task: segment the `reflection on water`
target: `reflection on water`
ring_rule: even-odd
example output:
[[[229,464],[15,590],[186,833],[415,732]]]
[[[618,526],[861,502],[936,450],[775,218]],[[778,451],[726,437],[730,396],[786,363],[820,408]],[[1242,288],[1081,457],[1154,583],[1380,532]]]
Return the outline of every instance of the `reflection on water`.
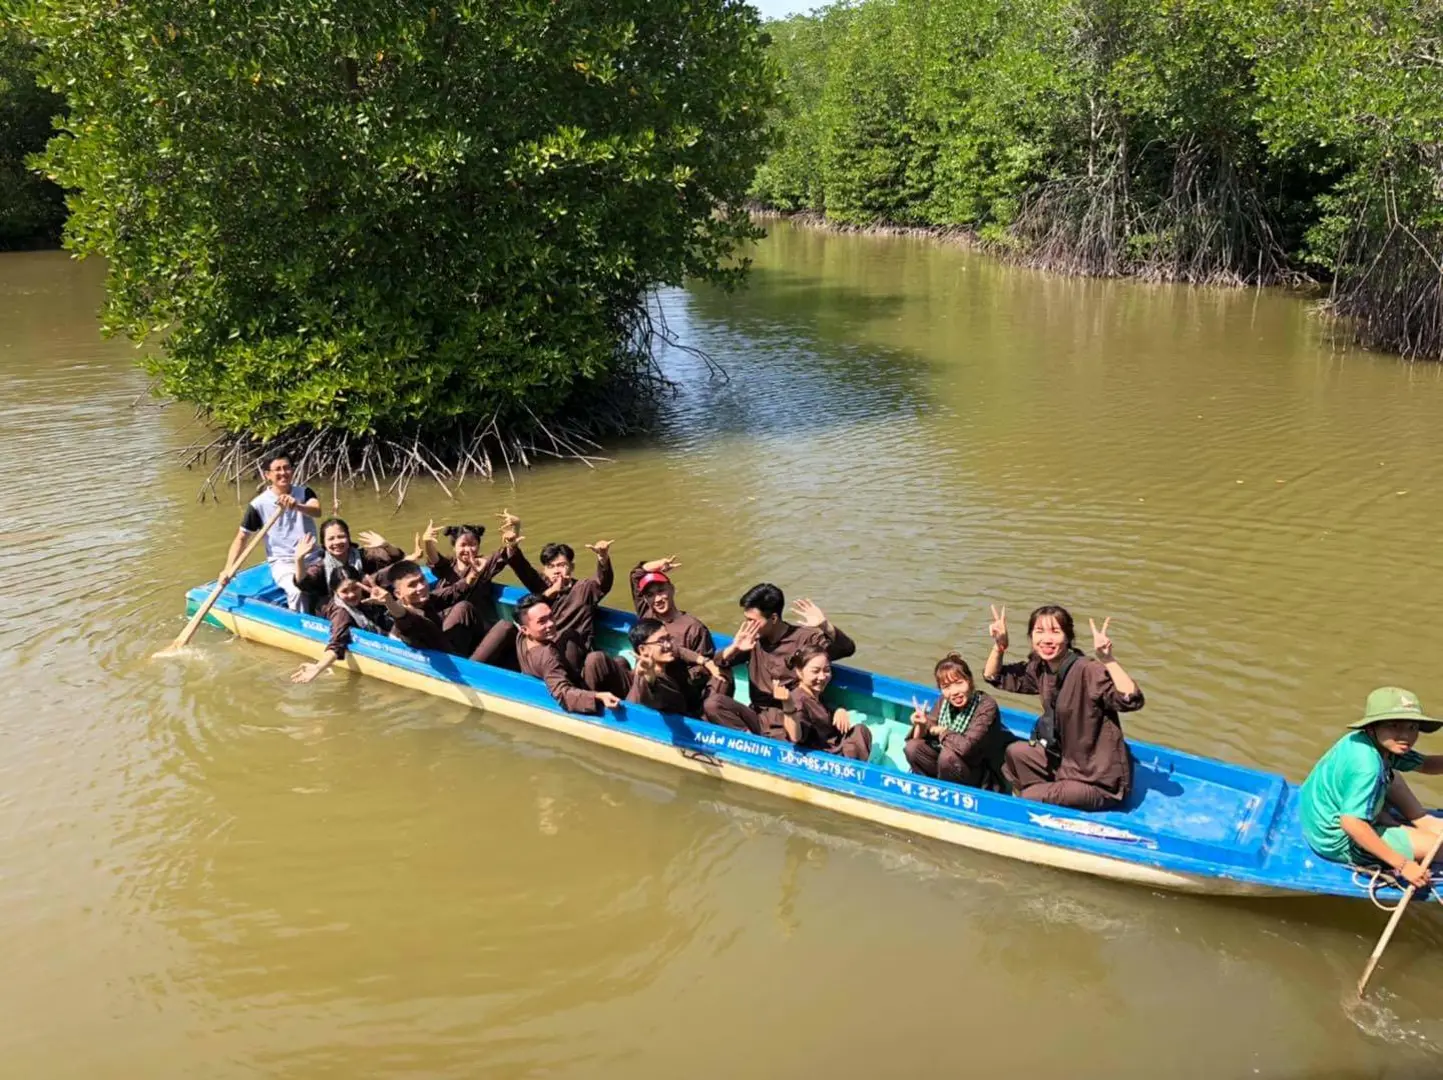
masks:
[[[344,674],[292,687],[293,657],[205,632],[183,660],[149,659],[179,626],[182,590],[215,574],[240,509],[195,502],[198,479],[171,464],[192,433],[186,411],[148,406],[130,347],[96,335],[101,268],[49,254],[0,257],[0,596],[0,950],[0,1055],[6,1076],[888,1076],[935,1069],[1095,1077],[1418,1077],[1438,1072],[1438,911],[1410,913],[1366,1010],[1341,1005],[1383,920],[1367,906],[1217,901],[1168,896],[1017,865],[847,821]],[[557,465],[465,490],[460,506],[419,485],[401,514],[369,492],[343,492],[345,517],[406,543],[416,524],[520,508],[530,543],[614,538],[620,561],[679,554],[681,603],[722,630],[733,627],[741,590],[764,578],[817,600],[859,640],[865,664],[915,679],[949,646],[981,659],[988,603],[1067,602],[1081,619],[1111,613],[1120,655],[1149,692],[1133,733],[1300,776],[1378,681],[1396,679],[1443,703],[1426,620],[1442,590],[1419,556],[1438,527],[1440,369],[1328,349],[1302,304],[1287,296],[1049,279],[918,240],[828,236],[781,227],[758,249],[755,285],[743,294],[671,291],[660,300],[671,329],[726,367],[724,381],[680,350],[664,358],[682,388],[662,406],[657,436],[628,444],[595,468]]]

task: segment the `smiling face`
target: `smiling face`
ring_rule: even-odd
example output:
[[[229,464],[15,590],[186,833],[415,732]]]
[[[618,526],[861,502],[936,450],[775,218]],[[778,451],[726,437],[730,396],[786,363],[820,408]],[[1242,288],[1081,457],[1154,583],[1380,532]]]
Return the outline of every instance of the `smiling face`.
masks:
[[[1031,630],[1031,642],[1033,651],[1043,660],[1050,663],[1062,657],[1070,644],[1061,623],[1056,616],[1048,614],[1038,616]]]
[[[955,670],[948,670],[939,675],[938,681],[939,689],[945,699],[955,708],[964,708],[970,699],[973,689],[971,681]]]
[[[293,468],[289,458],[279,457],[272,461],[268,467],[266,475],[269,482],[276,492],[280,494],[289,494],[291,489],[293,477]]]
[[[393,582],[394,593],[397,599],[402,605],[415,608],[423,606],[429,598],[429,586],[424,576],[420,572],[398,579]]]
[[[1417,741],[1420,730],[1418,723],[1404,720],[1393,720],[1374,723],[1369,729],[1376,743],[1384,750],[1395,755],[1401,755],[1412,749]]]
[[[458,561],[470,563],[477,561],[477,556],[479,549],[479,538],[468,531],[457,536],[454,542],[454,551]]]
[[[649,603],[656,617],[664,619],[675,611],[674,594],[674,588],[669,584],[654,584],[647,587],[643,595]]]
[[[661,629],[653,633],[640,647],[639,651],[645,656],[649,657],[659,665],[665,665],[676,659],[674,641],[669,631]]]
[[[819,654],[809,658],[797,672],[799,686],[815,697],[820,696],[830,682],[832,675],[832,667],[830,659],[824,654]]]
[[[366,590],[358,580],[346,579],[339,583],[335,590],[335,596],[346,606],[353,608],[360,604],[367,594]]]
[[[333,522],[326,526],[322,540],[325,550],[331,555],[338,560],[344,561],[351,549],[351,540],[346,527],[337,522]]]
[[[526,637],[541,644],[548,644],[554,641],[555,633],[551,607],[544,603],[537,603],[526,609],[518,629]]]

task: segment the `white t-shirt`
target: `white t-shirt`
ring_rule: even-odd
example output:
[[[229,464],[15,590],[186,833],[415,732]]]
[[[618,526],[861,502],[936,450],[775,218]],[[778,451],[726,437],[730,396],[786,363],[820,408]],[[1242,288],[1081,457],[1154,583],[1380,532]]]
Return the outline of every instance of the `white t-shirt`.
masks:
[[[301,535],[305,533],[316,536],[316,525],[313,518],[297,509],[292,509],[284,512],[267,534],[264,542],[268,562],[289,563],[293,561]],[[241,525],[243,531],[250,533],[258,531],[277,511],[276,493],[269,487],[250,502]],[[317,497],[312,489],[304,485],[293,485],[290,493],[298,503],[308,502]]]

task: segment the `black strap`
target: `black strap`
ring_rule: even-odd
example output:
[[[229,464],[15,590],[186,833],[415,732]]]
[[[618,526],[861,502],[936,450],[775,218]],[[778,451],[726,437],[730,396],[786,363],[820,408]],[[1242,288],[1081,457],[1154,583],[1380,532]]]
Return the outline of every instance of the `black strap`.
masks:
[[[1043,710],[1033,728],[1031,742],[1043,746],[1051,756],[1060,757],[1061,751],[1060,728],[1056,721],[1055,712],[1056,703],[1065,685],[1066,678],[1082,655],[1073,649],[1067,656],[1057,673],[1055,688],[1050,702],[1045,702]]]

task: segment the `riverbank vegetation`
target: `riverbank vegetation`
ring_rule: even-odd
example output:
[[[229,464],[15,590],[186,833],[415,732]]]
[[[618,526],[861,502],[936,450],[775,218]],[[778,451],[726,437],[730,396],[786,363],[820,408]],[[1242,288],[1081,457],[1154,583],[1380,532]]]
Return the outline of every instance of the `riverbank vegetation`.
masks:
[[[768,24],[785,92],[771,115],[778,142],[754,180],[753,197],[769,209],[812,212],[848,227],[892,224],[969,230],[992,249],[1029,264],[1063,272],[1205,283],[1274,284],[1312,277],[1331,283],[1330,305],[1363,344],[1443,360],[1443,17],[1432,0],[1341,0],[1324,6],[1290,0],[863,0]]]
[[[187,0],[31,0],[20,24],[42,48],[41,79],[67,95],[71,112],[40,164],[72,193],[66,246],[108,259],[107,327],[158,344],[149,362],[163,394],[194,404],[218,433],[194,452],[216,481],[240,481],[270,447],[287,446],[305,476],[404,485],[411,475],[434,475],[445,483],[535,454],[584,455],[599,437],[639,426],[665,384],[652,358],[648,292],[690,278],[734,285],[745,271],[733,249],[757,234],[743,203],[762,153],[773,86],[756,11],[732,0],[503,0],[435,6],[430,0],[221,0],[199,7]]]
[[[51,118],[63,110],[63,101],[59,95],[37,85],[33,68],[34,48],[7,37],[4,26],[0,26],[0,250],[57,246],[66,214],[61,188],[28,168],[26,159],[43,148],[52,133]]]

